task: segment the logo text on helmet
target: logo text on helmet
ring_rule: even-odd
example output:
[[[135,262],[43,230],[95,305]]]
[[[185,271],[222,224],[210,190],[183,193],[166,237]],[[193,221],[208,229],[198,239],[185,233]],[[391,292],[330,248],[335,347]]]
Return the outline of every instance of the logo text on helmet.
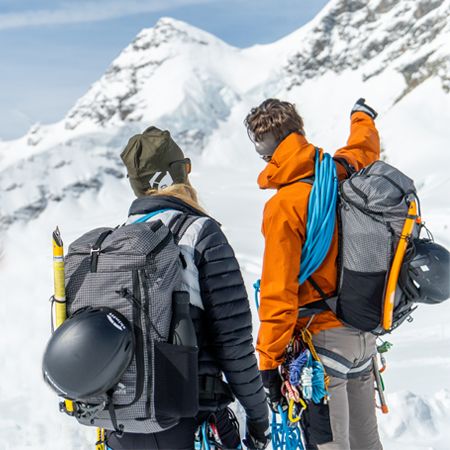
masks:
[[[119,330],[121,331],[125,331],[126,329],[126,327],[120,319],[112,313],[108,313],[107,316],[107,317],[111,324]]]

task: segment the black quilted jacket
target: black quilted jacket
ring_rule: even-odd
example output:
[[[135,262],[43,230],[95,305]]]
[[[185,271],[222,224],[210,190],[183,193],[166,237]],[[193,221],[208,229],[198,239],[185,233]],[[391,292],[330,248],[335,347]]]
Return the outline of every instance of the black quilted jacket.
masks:
[[[200,402],[201,411],[219,410],[233,400],[229,388],[245,409],[248,418],[257,421],[268,418],[268,410],[264,391],[256,360],[252,337],[252,318],[246,291],[238,263],[233,251],[219,225],[213,218],[207,219],[196,237],[195,252],[195,264],[198,270],[201,296],[204,310],[191,305],[191,314],[196,329],[199,346]],[[202,213],[176,198],[167,196],[150,196],[136,199],[130,207],[129,215],[144,214],[163,209],[175,209],[192,216],[207,217]],[[229,386],[221,382],[223,373]]]

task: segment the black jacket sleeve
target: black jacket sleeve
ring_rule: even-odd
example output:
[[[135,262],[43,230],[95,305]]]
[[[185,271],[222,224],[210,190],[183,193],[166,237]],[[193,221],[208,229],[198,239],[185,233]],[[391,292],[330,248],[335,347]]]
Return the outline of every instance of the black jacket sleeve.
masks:
[[[262,420],[268,418],[268,410],[266,398],[257,364],[252,337],[252,318],[248,298],[239,266],[232,249],[218,224],[212,220],[208,220],[200,233],[196,247],[196,263],[199,273],[200,289],[206,317],[208,335],[212,342],[208,343],[214,351],[217,362],[223,372],[234,394],[245,409],[247,416],[250,420]]]

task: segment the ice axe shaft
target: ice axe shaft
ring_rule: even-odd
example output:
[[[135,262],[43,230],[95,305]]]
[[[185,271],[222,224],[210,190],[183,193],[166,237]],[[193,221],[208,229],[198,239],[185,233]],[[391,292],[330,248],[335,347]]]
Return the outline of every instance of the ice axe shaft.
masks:
[[[376,387],[375,387],[379,397],[381,410],[383,414],[387,414],[389,411],[384,394],[384,390],[378,365],[377,357],[376,355],[372,357],[375,382]]]
[[[55,328],[58,328],[65,320],[67,316],[66,311],[65,284],[64,259],[64,254],[63,243],[58,226],[52,233],[53,261],[54,285],[55,316]]]
[[[53,262],[54,284],[54,293],[53,298],[55,306],[55,329],[59,327],[67,318],[66,306],[65,287],[64,249],[63,243],[59,229],[57,226],[52,235]],[[73,401],[68,400],[64,401],[67,411],[72,412],[74,411]]]

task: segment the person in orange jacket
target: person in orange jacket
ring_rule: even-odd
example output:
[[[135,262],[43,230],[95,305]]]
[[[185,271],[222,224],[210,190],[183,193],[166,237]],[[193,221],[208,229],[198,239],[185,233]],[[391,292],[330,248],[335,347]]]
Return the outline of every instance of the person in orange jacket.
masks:
[[[268,99],[250,111],[244,123],[257,152],[268,163],[258,178],[259,188],[276,190],[264,208],[262,231],[265,241],[259,314],[261,322],[257,344],[261,374],[271,408],[277,413],[279,405],[284,408],[279,367],[283,362],[286,348],[295,331],[307,327],[313,335],[313,342],[329,377],[329,403],[309,404],[304,429],[309,448],[324,450],[382,450],[378,433],[375,406],[372,358],[376,351],[375,336],[344,325],[332,311],[322,311],[310,317],[299,318],[300,309],[325,297],[331,297],[336,293],[337,281],[338,232],[336,226],[330,248],[324,261],[308,280],[299,285],[300,264],[302,249],[305,242],[309,195],[312,187],[310,183],[298,181],[314,176],[315,146],[307,141],[302,118],[291,103],[274,99]],[[351,129],[347,144],[333,154],[339,180],[349,176],[352,171],[361,169],[379,158],[380,152],[379,136],[374,121],[378,114],[360,98],[351,109]]]

